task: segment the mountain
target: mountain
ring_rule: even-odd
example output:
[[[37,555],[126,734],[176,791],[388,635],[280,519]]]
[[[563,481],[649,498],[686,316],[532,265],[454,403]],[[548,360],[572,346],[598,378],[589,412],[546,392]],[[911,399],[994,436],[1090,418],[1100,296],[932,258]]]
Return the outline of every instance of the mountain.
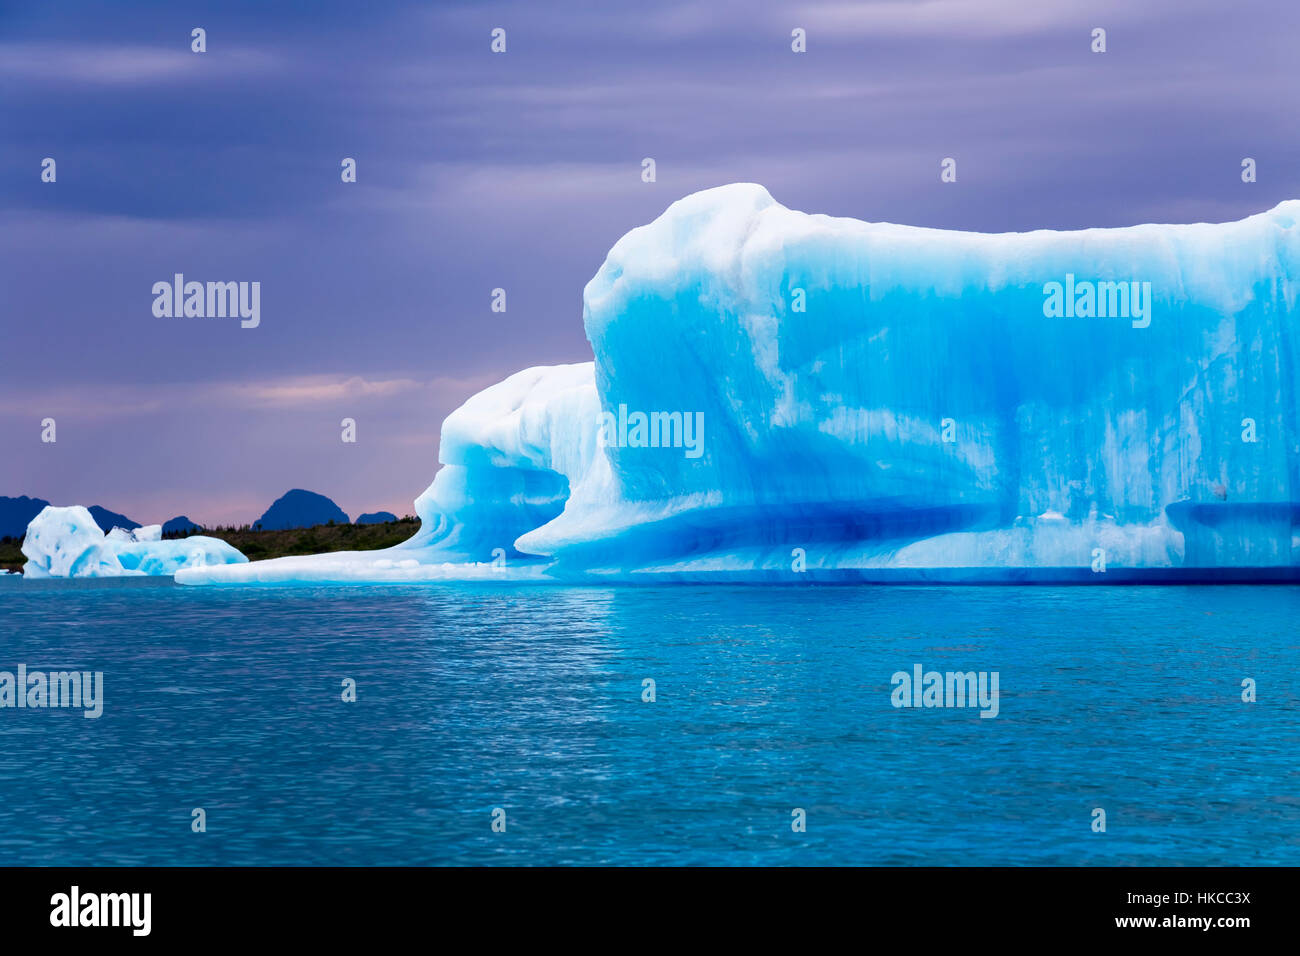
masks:
[[[106,534],[115,527],[131,530],[141,527],[140,523],[134,521],[119,513],[114,512],[97,505],[88,509],[96,523]]]
[[[381,523],[394,522],[398,520],[396,515],[386,511],[361,514],[355,521],[356,524],[376,524]]]
[[[37,498],[0,496],[0,537],[22,538],[29,523],[50,502]]]
[[[166,521],[162,526],[162,532],[164,535],[171,534],[203,531],[203,527],[185,516],[179,516]]]
[[[347,515],[328,497],[300,489],[293,489],[275,501],[271,506],[252,527],[257,530],[278,530],[311,527],[332,521],[343,524],[350,523]]]

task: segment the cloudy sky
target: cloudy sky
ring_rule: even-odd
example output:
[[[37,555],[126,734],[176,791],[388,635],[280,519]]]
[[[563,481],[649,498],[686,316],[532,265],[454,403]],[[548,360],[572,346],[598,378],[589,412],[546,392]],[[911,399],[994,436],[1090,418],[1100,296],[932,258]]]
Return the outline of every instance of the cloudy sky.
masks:
[[[343,2],[0,2],[0,493],[106,506],[147,522],[183,513],[203,523],[250,522],[290,486],[329,494],[351,515],[383,508],[402,514],[434,476],[441,419],[473,392],[523,367],[591,359],[581,322],[581,291],[616,238],[693,190],[735,181],[760,181],[787,207],[872,220],[986,231],[1236,219],[1300,195],[1300,145],[1294,60],[1300,4],[1185,0],[955,0],[805,3],[728,0],[669,2],[348,3]],[[154,317],[152,285],[180,271],[189,279],[261,282],[261,327],[242,330],[236,320]],[[957,158],[958,182],[940,183],[939,161]],[[341,158],[357,159],[358,183],[340,182]],[[1241,183],[1240,161],[1257,159],[1259,182]],[[340,441],[341,418],[357,420],[357,444]],[[190,52],[192,28],[206,29],[207,53]],[[1090,52],[1094,27],[1107,29],[1107,53]],[[790,51],[793,28],[807,30],[807,54]],[[494,287],[507,289],[508,312],[490,311]],[[657,160],[657,183],[641,182],[642,158]],[[506,29],[507,53],[489,51],[494,27]],[[41,183],[43,158],[57,160],[57,183]],[[57,420],[57,443],[41,443],[43,418]]]

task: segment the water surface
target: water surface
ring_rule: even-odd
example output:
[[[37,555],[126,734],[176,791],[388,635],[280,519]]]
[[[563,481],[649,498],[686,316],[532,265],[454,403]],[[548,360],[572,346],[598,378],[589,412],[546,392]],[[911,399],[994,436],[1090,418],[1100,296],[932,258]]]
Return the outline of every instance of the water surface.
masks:
[[[847,587],[821,586],[531,587],[419,585],[215,589],[178,587],[168,580],[0,582],[0,669],[103,670],[104,716],[90,721],[75,711],[0,710],[0,864],[1300,864],[1300,727],[1297,722],[1300,588],[1292,586],[1130,587]],[[1000,715],[982,720],[975,709],[895,709],[890,677],[919,663],[927,669],[999,672]],[[1243,704],[1241,681],[1255,679],[1259,701]],[[207,833],[191,832],[193,808],[206,810]],[[807,832],[791,832],[792,809],[807,811]],[[357,702],[341,701],[343,679],[356,680]],[[1096,807],[1107,812],[1107,832],[1090,829]],[[493,809],[505,809],[506,832],[491,831]],[[644,680],[655,681],[656,701],[642,701]]]

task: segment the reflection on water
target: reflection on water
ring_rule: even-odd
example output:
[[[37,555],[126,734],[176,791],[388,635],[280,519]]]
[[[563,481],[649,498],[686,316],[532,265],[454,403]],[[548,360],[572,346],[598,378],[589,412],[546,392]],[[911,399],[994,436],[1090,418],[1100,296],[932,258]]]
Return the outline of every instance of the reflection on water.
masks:
[[[104,716],[91,722],[72,711],[0,710],[0,864],[875,863],[994,864],[1300,864],[1297,693],[1300,587],[1047,588],[390,586],[222,589],[178,588],[167,582],[0,582],[0,666],[104,671]],[[918,663],[927,670],[1000,672],[1000,715],[990,721],[971,709],[894,709],[890,676]],[[190,832],[192,808],[206,809],[207,833]],[[1241,680],[1257,681],[1259,701],[1242,703]],[[807,811],[807,833],[791,832],[792,809]],[[1092,810],[1106,809],[1107,833],[1092,833]],[[491,832],[492,810],[506,810],[506,833]],[[341,701],[343,679],[356,680],[357,702]],[[653,680],[655,701],[643,701],[644,681]]]

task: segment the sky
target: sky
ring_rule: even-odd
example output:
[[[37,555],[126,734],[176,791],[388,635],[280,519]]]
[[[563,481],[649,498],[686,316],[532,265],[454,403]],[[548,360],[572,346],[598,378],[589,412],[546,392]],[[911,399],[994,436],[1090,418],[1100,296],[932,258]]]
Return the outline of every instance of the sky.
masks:
[[[528,366],[591,360],[582,322],[582,291],[617,238],[690,192],[734,181],[760,182],[787,207],[875,221],[989,232],[1239,219],[1300,195],[1300,143],[1294,61],[1300,4],[1190,0],[885,0],[881,2],[408,2],[0,2],[0,493],[110,508],[146,523],[182,514],[207,525],[251,522],[290,487],[327,494],[352,516],[381,509],[404,515],[435,474],[441,420],[474,392]],[[152,286],[178,273],[193,281],[260,281],[261,325],[244,330],[237,320],[154,316]],[[957,159],[957,182],[939,181],[944,157]],[[357,160],[357,182],[341,182],[342,158]],[[1242,158],[1256,159],[1257,182],[1241,182]],[[806,30],[807,53],[791,51],[792,29]],[[491,52],[492,29],[506,30],[506,53]],[[1093,29],[1106,29],[1106,53],[1091,52]],[[43,158],[56,159],[56,182],[41,182]],[[206,53],[191,51],[193,28],[206,30]],[[492,289],[506,289],[506,312],[492,312]],[[343,418],[356,420],[356,442],[341,441]],[[656,160],[656,182],[641,181],[645,157]],[[41,441],[46,418],[56,420],[56,442]]]

